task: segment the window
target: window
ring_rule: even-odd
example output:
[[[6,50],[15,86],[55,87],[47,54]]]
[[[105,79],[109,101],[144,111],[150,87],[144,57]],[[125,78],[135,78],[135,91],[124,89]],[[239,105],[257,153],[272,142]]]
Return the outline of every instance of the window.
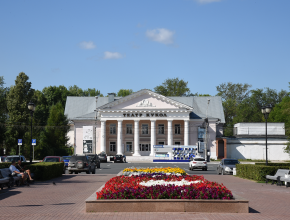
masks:
[[[198,127],[198,139],[200,140],[205,138],[205,128],[199,127]]]
[[[150,144],[139,144],[139,150],[142,151],[151,151],[151,147]]]
[[[180,134],[180,124],[175,124],[175,134]]]
[[[159,145],[164,145],[164,142],[158,142]]]
[[[126,142],[126,151],[128,152],[132,152],[133,150],[132,146],[132,142]]]
[[[175,145],[180,145],[180,142],[175,142]]]
[[[110,134],[116,134],[116,124],[110,124]]]
[[[131,128],[133,127],[132,124],[126,124],[126,134],[132,134],[133,133],[133,129]]]
[[[148,124],[142,124],[142,134],[149,134]]]
[[[116,150],[116,142],[110,142],[110,151],[115,152]]]
[[[164,128],[164,124],[159,124],[158,127],[158,134],[165,134]]]

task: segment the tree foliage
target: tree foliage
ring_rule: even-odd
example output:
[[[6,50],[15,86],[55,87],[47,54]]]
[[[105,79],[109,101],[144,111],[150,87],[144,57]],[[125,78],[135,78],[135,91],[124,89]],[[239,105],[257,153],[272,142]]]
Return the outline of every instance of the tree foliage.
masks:
[[[27,105],[31,99],[33,102],[34,89],[31,88],[31,82],[28,82],[29,78],[25,73],[21,72],[17,77],[15,81],[15,85],[11,87],[9,92],[7,95],[7,106],[9,117],[8,124],[11,124],[7,128],[6,132],[6,136],[7,154],[16,146],[17,139],[23,139],[28,128],[20,125],[25,125],[29,124],[30,113],[27,106]],[[22,143],[27,146],[31,143]],[[19,126],[13,126],[17,124]],[[18,152],[18,150],[15,151]]]
[[[155,87],[154,90],[155,92],[165,96],[181,96],[185,94],[189,94],[190,93],[190,89],[187,87],[188,83],[183,80],[181,80],[178,78],[174,78],[172,79],[167,79],[160,85]]]
[[[67,134],[69,130],[68,121],[67,117],[64,114],[64,109],[61,102],[59,102],[55,105],[51,106],[49,113],[49,116],[47,121],[47,125],[44,131],[42,132],[41,133],[40,138],[40,142],[39,146],[37,150],[37,154],[41,157],[49,155],[58,155],[63,156],[68,154],[68,150],[67,143],[68,139]]]
[[[221,96],[224,112],[225,117],[224,134],[226,136],[231,136],[233,131],[233,128],[232,130],[234,124],[233,120],[236,115],[238,108],[239,103],[241,103],[244,99],[248,97],[250,92],[249,88],[252,86],[248,84],[243,84],[239,83],[235,84],[231,82],[227,82],[229,83],[223,83],[216,87],[218,92],[216,96]]]
[[[133,90],[131,89],[120,89],[117,94],[118,97],[124,97],[129,95],[133,93]]]
[[[0,76],[0,123],[2,124],[6,122],[7,118],[7,112],[8,114],[7,105],[6,96],[9,90],[8,88],[4,87],[4,77],[2,76]],[[5,135],[6,130],[5,126],[0,126],[0,141],[1,151],[3,152],[4,147]]]
[[[270,114],[269,119],[270,122],[284,122],[285,124],[285,133],[288,138],[288,143],[284,150],[288,153],[290,154],[290,113],[290,96],[287,96],[283,98],[283,100],[274,107]]]

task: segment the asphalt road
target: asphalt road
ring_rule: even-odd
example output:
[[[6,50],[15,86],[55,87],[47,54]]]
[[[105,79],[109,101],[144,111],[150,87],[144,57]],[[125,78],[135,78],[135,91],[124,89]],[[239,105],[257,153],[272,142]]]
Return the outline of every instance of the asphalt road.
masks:
[[[101,163],[101,165],[99,169],[97,167],[95,174],[117,174],[124,169],[130,167],[179,167],[185,170],[188,174],[203,175],[205,174],[210,175],[216,175],[217,164],[208,164],[208,170],[206,171],[202,171],[201,169],[197,169],[193,171],[189,170],[188,163],[181,163],[183,164],[177,163],[118,163],[109,162],[105,163]],[[79,174],[85,174],[87,173],[83,172]],[[68,174],[68,172],[66,169],[66,174]],[[76,174],[72,174],[70,175],[74,175]]]

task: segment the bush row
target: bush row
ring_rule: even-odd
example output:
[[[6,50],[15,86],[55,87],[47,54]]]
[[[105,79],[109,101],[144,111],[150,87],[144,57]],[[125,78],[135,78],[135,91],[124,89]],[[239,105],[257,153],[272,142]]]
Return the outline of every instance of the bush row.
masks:
[[[268,163],[268,166],[286,166],[290,167],[290,163]],[[262,163],[255,163],[255,165],[266,165],[266,163],[264,162]]]
[[[22,163],[22,166],[26,165],[25,168],[25,169],[29,169],[33,174],[34,172],[34,179],[39,180],[47,180],[61,176],[62,176],[63,170],[63,166],[64,168],[63,162],[45,162],[35,163],[31,164],[26,162],[27,163]],[[8,163],[4,162],[5,163],[0,163],[0,169],[5,168],[9,168],[11,164],[12,163]]]
[[[270,165],[268,166],[261,164],[262,165],[246,164],[236,164],[237,172],[237,176],[240,176],[238,177],[249,179],[257,181],[265,181],[266,179],[266,175],[275,175],[278,169],[288,169],[290,168],[289,165],[277,166]]]

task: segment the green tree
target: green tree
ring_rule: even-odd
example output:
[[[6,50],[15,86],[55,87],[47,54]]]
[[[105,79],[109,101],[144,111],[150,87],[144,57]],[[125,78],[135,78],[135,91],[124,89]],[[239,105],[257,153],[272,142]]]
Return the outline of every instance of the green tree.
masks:
[[[289,96],[285,96],[282,101],[274,107],[269,116],[269,121],[272,122],[284,122],[285,124],[285,133],[289,140],[287,145],[284,150],[288,153],[290,154],[290,114],[290,98]]]
[[[262,89],[251,90],[251,95],[243,100],[238,106],[236,110],[236,115],[233,120],[234,123],[245,122],[264,122],[265,120],[263,115],[261,111],[262,106],[264,106],[270,103],[273,107],[282,101],[284,97],[287,97],[288,95],[287,91],[283,90],[279,92],[273,89],[268,88],[264,89],[266,90]]]
[[[34,101],[33,99],[34,89],[31,88],[31,82],[28,82],[29,78],[24,72],[20,72],[15,81],[15,85],[11,87],[9,92],[7,95],[7,107],[9,116],[8,125],[6,132],[5,131],[6,138],[7,154],[14,149],[18,154],[18,147],[16,150],[17,143],[17,139],[24,139],[25,134],[28,130],[30,122],[30,113],[27,107],[30,100]],[[23,143],[23,149],[27,149],[31,141]],[[26,150],[20,152],[28,157],[29,152]]]
[[[42,91],[43,94],[46,99],[47,104],[48,106],[52,106],[59,102],[61,103],[63,107],[65,107],[66,99],[69,94],[69,92],[65,86],[61,85],[57,87],[55,86],[53,86],[45,87]]]
[[[250,92],[249,88],[252,86],[248,84],[241,84],[239,83],[235,84],[231,82],[227,82],[229,83],[223,83],[216,87],[218,92],[216,96],[221,96],[224,112],[225,117],[224,134],[226,136],[231,136],[233,133],[233,126],[234,124],[233,119],[236,115],[237,110],[239,103],[241,103],[244,99],[248,97]]]
[[[154,89],[155,92],[165,96],[181,96],[185,94],[189,94],[190,93],[190,89],[187,87],[188,83],[183,80],[179,80],[179,78],[175,78],[171,79],[167,79],[161,84],[163,85],[156,86]]]
[[[120,89],[117,94],[118,97],[124,97],[129,95],[133,93],[133,90],[131,89]]]
[[[49,116],[47,122],[47,127],[46,127],[44,132],[41,133],[41,135],[40,139],[41,139],[39,147],[37,150],[37,154],[40,157],[47,155],[59,155],[63,156],[68,154],[69,149],[66,145],[68,140],[67,134],[69,130],[68,121],[67,117],[64,114],[64,109],[60,101],[55,105],[51,106],[49,113]]]
[[[4,87],[4,77],[2,76],[0,76],[0,143],[1,149],[0,154],[3,155],[4,143],[5,139],[5,135],[6,129],[4,123],[6,122],[7,118],[7,106],[6,95],[9,90],[9,89]]]
[[[83,91],[85,97],[86,96],[96,96],[100,95],[101,96],[102,95],[98,89],[97,91],[94,87],[93,89],[89,88],[88,89]]]

